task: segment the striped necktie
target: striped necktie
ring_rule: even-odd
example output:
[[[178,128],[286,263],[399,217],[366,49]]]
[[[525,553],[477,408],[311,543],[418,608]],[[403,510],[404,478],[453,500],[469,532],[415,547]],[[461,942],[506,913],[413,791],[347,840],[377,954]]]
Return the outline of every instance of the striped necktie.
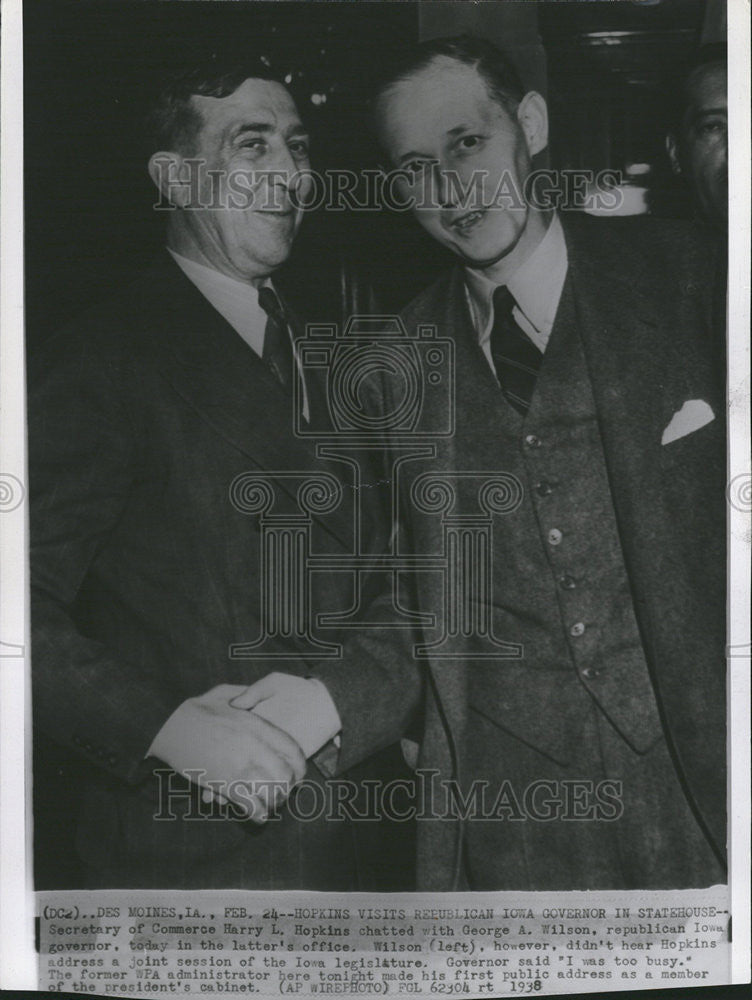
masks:
[[[259,289],[258,300],[260,306],[267,316],[263,345],[262,360],[268,364],[277,379],[286,390],[291,391],[292,387],[294,356],[287,322],[277,295],[271,288],[265,286]]]
[[[513,315],[515,300],[506,286],[500,286],[493,293],[494,318],[490,339],[490,349],[495,370],[504,396],[514,408],[524,416],[529,407],[543,355],[517,323]]]

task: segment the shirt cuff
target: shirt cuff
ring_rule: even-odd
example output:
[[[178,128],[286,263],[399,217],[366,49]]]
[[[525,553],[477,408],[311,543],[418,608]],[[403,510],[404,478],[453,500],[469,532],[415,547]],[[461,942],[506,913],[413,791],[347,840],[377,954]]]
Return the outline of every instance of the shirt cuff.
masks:
[[[154,757],[168,763],[174,759],[173,749],[188,746],[195,741],[194,720],[185,711],[183,702],[168,719],[156,735],[144,758]]]

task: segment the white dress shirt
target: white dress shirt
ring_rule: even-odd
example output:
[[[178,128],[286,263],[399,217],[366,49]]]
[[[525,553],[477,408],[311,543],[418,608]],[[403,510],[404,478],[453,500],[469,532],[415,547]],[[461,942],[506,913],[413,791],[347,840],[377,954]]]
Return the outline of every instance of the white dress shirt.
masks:
[[[568,267],[567,250],[563,230],[558,216],[554,215],[545,235],[533,252],[518,268],[506,284],[516,303],[513,313],[516,322],[541,352],[545,352],[558,308]],[[483,272],[470,268],[465,268],[467,298],[479,343],[491,368],[495,372],[490,347],[490,340],[493,323],[493,293],[499,285],[488,278]]]

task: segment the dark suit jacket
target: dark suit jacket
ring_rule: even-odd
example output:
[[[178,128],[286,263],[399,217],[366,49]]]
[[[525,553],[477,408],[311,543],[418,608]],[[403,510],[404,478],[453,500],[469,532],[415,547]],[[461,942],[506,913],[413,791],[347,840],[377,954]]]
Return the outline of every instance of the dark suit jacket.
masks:
[[[577,314],[598,411],[611,488],[640,631],[657,693],[667,740],[694,811],[719,855],[725,852],[726,669],[725,664],[725,398],[711,326],[713,264],[707,248],[687,226],[646,219],[603,221],[569,215],[563,218]],[[420,324],[436,324],[438,335],[452,337],[456,350],[457,431],[442,448],[432,470],[449,476],[459,469],[488,469],[489,441],[496,420],[502,420],[501,396],[477,345],[465,299],[462,269],[458,266],[418,297],[403,314],[408,333]],[[473,736],[467,720],[467,664],[453,659],[430,661],[425,729],[419,764],[438,769],[443,777],[462,777],[463,744]],[[447,889],[458,884],[461,834],[459,822],[420,823],[417,880],[420,888]],[[716,418],[702,429],[662,446],[662,432],[685,401],[700,399],[710,404]],[[421,610],[441,608],[441,588],[439,574],[420,574],[419,595]],[[417,551],[436,551],[437,539],[429,537],[431,528],[414,519],[412,544]]]
[[[272,670],[315,674],[317,661],[304,662],[292,640],[279,648],[288,659],[236,660],[227,655],[230,644],[254,641],[260,633],[259,518],[238,512],[229,501],[229,485],[238,474],[256,470],[320,471],[311,446],[291,434],[290,403],[268,369],[171,261],[166,260],[139,283],[49,340],[29,363],[29,432],[34,713],[36,731],[87,760],[77,847],[88,868],[90,885],[358,888],[352,832],[343,822],[293,823],[286,817],[262,830],[237,821],[155,822],[156,784],[146,753],[158,730],[182,701],[221,683],[250,683]],[[397,741],[419,693],[413,674],[385,643],[368,636],[350,642],[342,658],[326,665],[344,712],[360,684],[377,686],[379,697],[358,727],[358,753],[349,753],[350,731],[343,733],[344,769]],[[313,520],[313,544],[317,552],[349,553],[352,545],[352,516],[346,488],[341,510]],[[318,573],[315,610],[341,610],[349,606],[352,585],[347,573]],[[296,483],[279,482],[276,491],[293,511]],[[381,533],[373,517],[363,533],[378,548]],[[347,483],[347,466],[334,470]]]

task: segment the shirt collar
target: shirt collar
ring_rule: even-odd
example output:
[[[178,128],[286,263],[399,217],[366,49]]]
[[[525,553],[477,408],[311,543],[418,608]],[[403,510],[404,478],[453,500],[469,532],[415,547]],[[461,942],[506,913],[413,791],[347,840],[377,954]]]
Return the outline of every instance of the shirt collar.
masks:
[[[188,278],[223,317],[261,357],[262,354],[267,316],[258,304],[258,289],[249,283],[232,278],[212,268],[185,257],[168,247],[169,252],[177,264]],[[259,287],[272,287],[271,279],[265,278]]]
[[[532,253],[513,274],[507,285],[525,319],[547,341],[552,328],[566,275],[568,263],[566,243],[560,219],[555,214],[543,238]],[[465,271],[468,290],[476,318],[476,326],[481,337],[492,322],[493,316],[493,292],[499,286],[480,271],[467,267]]]

